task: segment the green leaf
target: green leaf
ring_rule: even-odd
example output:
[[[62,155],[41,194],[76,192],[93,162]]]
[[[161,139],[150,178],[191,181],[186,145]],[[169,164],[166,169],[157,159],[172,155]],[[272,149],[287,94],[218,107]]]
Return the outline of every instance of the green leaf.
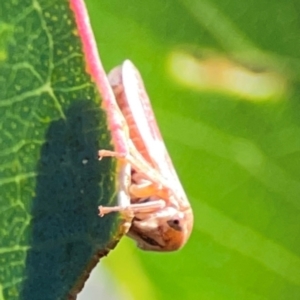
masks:
[[[107,126],[106,114],[100,107],[100,95],[86,68],[82,45],[77,33],[74,16],[67,1],[37,1],[1,1],[0,8],[0,146],[0,299],[57,299],[74,298],[82,286],[90,271],[100,258],[115,246],[122,232],[120,225],[122,221],[117,214],[111,214],[103,218],[98,218],[98,204],[109,205],[116,202],[115,174],[116,164],[108,158],[98,162],[97,152],[100,148],[112,148],[111,135]]]
[[[128,58],[134,62],[142,74],[168,149],[193,207],[195,215],[195,226],[190,240],[181,251],[170,254],[144,253],[126,241],[104,261],[126,285],[136,299],[273,299],[299,299],[300,291],[300,171],[299,62],[299,6],[291,1],[236,1],[173,1],[169,0],[139,1],[121,1],[87,0],[88,7],[101,55],[108,69]],[[144,274],[137,280],[130,270],[130,265]],[[197,77],[208,80],[205,84],[191,81]],[[211,79],[205,70],[213,73]],[[203,66],[201,72],[196,67]]]

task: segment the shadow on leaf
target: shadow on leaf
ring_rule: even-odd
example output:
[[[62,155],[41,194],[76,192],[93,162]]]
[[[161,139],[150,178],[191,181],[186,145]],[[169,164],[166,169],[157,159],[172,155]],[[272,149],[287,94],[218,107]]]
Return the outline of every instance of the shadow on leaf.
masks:
[[[115,213],[99,219],[98,212],[98,204],[107,204],[115,199],[114,165],[109,158],[99,162],[97,158],[97,152],[100,147],[105,148],[110,147],[110,137],[105,125],[105,116],[92,101],[76,101],[66,113],[66,118],[55,121],[51,124],[45,138],[45,142],[41,149],[40,159],[38,163],[38,173],[35,198],[33,199],[31,227],[30,249],[27,254],[25,273],[25,279],[22,290],[22,299],[73,299],[82,287],[84,282],[93,266],[97,263],[99,258],[108,252],[108,247],[113,246],[114,241],[110,242],[116,233],[119,223],[119,219]]]

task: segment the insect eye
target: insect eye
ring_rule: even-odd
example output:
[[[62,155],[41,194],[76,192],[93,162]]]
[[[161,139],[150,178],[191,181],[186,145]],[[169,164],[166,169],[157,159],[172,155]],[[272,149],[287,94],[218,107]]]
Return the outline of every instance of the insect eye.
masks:
[[[181,228],[180,220],[178,219],[174,219],[167,221],[167,224],[172,228],[178,231],[182,231],[182,226]]]

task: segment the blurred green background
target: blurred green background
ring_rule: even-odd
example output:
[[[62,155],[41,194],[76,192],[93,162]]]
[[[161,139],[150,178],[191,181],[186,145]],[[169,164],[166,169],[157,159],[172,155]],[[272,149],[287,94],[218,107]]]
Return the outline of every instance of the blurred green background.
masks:
[[[180,178],[193,207],[195,218],[194,229],[190,240],[182,250],[175,253],[166,254],[141,252],[132,241],[126,238],[100,263],[110,270],[118,282],[117,286],[135,299],[211,299],[300,299],[300,199],[300,91],[299,87],[300,71],[300,1],[280,1],[254,0],[246,1],[158,0],[146,1],[86,0],[87,5],[102,61],[107,71],[127,59],[132,60],[142,73],[164,139]]]

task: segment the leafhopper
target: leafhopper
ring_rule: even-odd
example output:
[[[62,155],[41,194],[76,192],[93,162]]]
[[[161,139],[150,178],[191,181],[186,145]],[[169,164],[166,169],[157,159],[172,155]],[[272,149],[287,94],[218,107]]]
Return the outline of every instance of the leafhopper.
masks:
[[[127,235],[137,241],[138,247],[144,250],[159,251],[175,251],[182,247],[188,239],[191,233],[193,225],[193,213],[189,202],[183,189],[168,153],[157,125],[153,111],[139,71],[135,67],[130,61],[126,60],[121,66],[115,68],[109,73],[108,78],[114,93],[118,107],[112,114],[118,119],[126,121],[128,132],[126,140],[120,141],[126,145],[118,146],[119,151],[99,150],[99,158],[108,157],[114,157],[119,160],[130,165],[131,171],[127,192],[130,198],[130,205],[125,207],[121,206],[107,207],[99,206],[99,213],[100,217],[112,212],[119,212],[134,215]]]

